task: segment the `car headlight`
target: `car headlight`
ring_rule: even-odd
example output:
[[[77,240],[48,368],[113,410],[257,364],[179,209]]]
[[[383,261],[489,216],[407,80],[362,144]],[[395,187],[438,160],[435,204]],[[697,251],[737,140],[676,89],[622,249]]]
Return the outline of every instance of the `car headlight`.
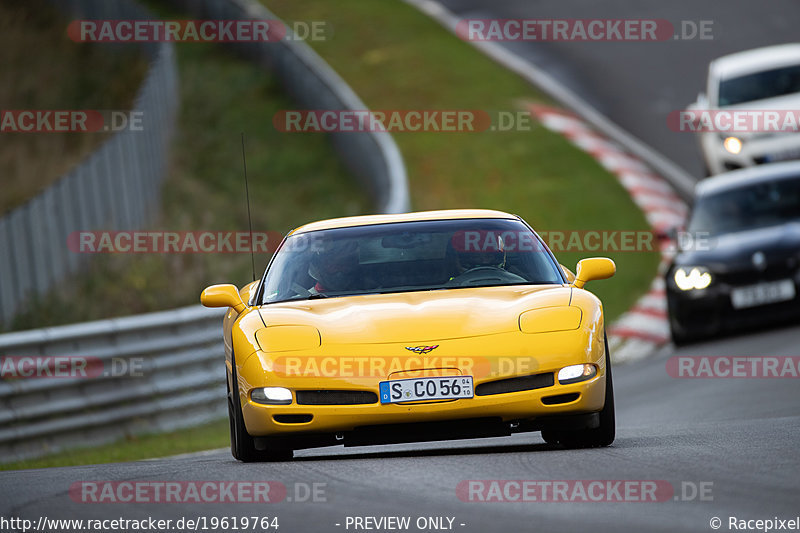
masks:
[[[570,365],[559,370],[557,377],[560,384],[563,385],[575,383],[588,380],[594,378],[597,374],[597,369],[594,364],[584,364]]]
[[[712,277],[707,268],[700,266],[694,267],[680,267],[676,269],[673,275],[673,279],[677,287],[683,291],[706,289],[712,282]]]
[[[250,396],[253,401],[258,403],[272,405],[288,405],[292,403],[292,394],[289,389],[282,387],[265,387],[261,388],[256,388],[251,391]]]
[[[740,153],[742,149],[742,141],[736,137],[731,136],[724,139],[723,143],[723,147],[730,153],[735,155]]]

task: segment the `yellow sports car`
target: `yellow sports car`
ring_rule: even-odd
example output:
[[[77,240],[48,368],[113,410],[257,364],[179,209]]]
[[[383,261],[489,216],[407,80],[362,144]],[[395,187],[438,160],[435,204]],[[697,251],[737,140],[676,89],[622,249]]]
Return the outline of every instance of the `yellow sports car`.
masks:
[[[346,446],[499,436],[525,431],[541,431],[545,441],[569,447],[608,446],[615,437],[614,397],[601,301],[583,288],[587,281],[612,277],[616,265],[608,258],[592,258],[579,261],[575,275],[559,264],[539,236],[520,217],[493,210],[446,210],[393,215],[358,216],[311,223],[290,232],[274,254],[262,279],[239,290],[231,284],[208,286],[200,299],[206,307],[230,307],[223,323],[232,455],[242,461],[290,459],[295,449],[342,444]]]

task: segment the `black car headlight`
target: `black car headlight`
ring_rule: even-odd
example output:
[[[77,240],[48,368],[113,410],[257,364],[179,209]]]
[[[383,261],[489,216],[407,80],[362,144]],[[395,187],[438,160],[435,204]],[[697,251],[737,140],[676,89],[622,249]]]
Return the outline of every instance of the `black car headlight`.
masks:
[[[699,290],[707,288],[711,284],[713,280],[711,273],[706,267],[700,266],[682,266],[676,268],[673,273],[672,278],[677,288],[682,291]]]

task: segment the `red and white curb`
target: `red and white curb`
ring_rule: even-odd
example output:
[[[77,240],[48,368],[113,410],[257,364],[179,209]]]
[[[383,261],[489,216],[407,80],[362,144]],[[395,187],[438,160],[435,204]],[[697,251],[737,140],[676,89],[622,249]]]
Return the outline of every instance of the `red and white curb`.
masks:
[[[524,105],[543,126],[566,137],[572,144],[591,155],[605,168],[616,177],[642,211],[651,227],[658,233],[665,234],[671,228],[679,226],[685,219],[688,207],[673,191],[667,181],[652,171],[640,160],[625,151],[622,147],[593,130],[587,123],[565,110],[534,103],[528,103]],[[645,357],[669,340],[665,286],[662,274],[673,249],[672,243],[666,242],[661,247],[662,259],[658,276],[653,281],[649,291],[636,302],[634,306],[609,327],[609,345],[614,363],[626,362]]]

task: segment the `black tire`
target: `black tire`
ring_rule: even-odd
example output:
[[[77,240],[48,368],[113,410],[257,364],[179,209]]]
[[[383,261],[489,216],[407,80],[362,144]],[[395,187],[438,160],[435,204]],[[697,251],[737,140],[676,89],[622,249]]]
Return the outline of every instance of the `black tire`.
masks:
[[[606,371],[605,403],[603,408],[599,413],[599,427],[590,429],[567,431],[553,431],[547,430],[542,432],[543,439],[550,444],[560,444],[567,448],[580,448],[603,447],[611,445],[615,439],[615,408],[613,384],[610,357],[607,339],[604,334]]]
[[[228,399],[228,408],[230,432],[231,452],[234,458],[243,462],[278,461],[292,460],[293,454],[292,450],[258,450],[255,446],[255,440],[247,431],[242,414],[235,361],[232,357],[232,371],[231,380],[227,383]]]

